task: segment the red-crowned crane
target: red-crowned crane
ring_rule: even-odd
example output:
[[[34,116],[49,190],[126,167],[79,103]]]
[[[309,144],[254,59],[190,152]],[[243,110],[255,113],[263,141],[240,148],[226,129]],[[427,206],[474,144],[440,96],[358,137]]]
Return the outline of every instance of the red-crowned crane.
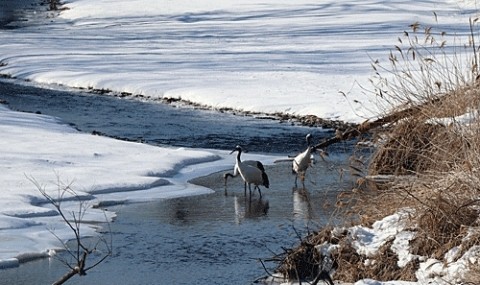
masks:
[[[254,189],[258,189],[261,198],[261,191],[259,186],[262,185],[269,189],[269,180],[263,166],[260,162],[255,161],[247,162],[248,161],[242,162],[241,159],[242,148],[237,145],[235,149],[230,153],[238,152],[236,159],[236,164],[234,170],[234,175],[228,173],[224,174],[225,181],[229,176],[233,178],[236,174],[240,174],[245,183],[248,184],[249,191],[251,194],[251,184],[254,184]],[[245,187],[245,193],[246,191],[246,185]]]
[[[307,149],[301,153],[296,156],[293,160],[292,169],[292,173],[296,175],[295,178],[295,186],[297,186],[297,180],[299,176],[302,181],[303,187],[306,173],[306,171],[311,164],[311,156],[315,149],[311,144],[312,136],[311,134],[307,134],[306,137],[307,145]]]
[[[263,172],[265,172],[265,169],[263,165],[260,161],[254,160],[245,160],[241,162],[244,164],[246,164],[255,167],[259,169]],[[237,162],[234,167],[234,169],[233,174],[228,172],[224,174],[224,178],[225,190],[226,192],[227,181],[228,177],[229,177],[233,178],[238,176],[239,175],[238,164]],[[246,195],[247,184],[248,183],[244,181],[244,191]],[[268,184],[268,175],[266,178]]]

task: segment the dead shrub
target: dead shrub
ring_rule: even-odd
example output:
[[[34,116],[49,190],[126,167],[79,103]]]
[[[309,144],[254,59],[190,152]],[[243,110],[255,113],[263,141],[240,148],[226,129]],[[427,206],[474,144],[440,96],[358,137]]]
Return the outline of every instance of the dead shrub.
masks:
[[[278,269],[288,280],[312,280],[316,277],[319,272],[319,257],[314,244],[307,242],[303,242],[300,246],[288,253],[283,262],[282,267]]]
[[[448,164],[446,160],[442,160],[445,165],[439,166],[437,156],[444,156],[444,149],[457,149],[455,140],[450,140],[448,145],[444,145],[447,141],[445,140],[448,130],[443,126],[421,123],[413,119],[409,119],[398,124],[389,132],[388,137],[381,145],[378,150],[374,155],[371,161],[369,175],[410,175],[424,172],[432,168],[433,163],[438,168],[448,169]],[[443,144],[436,144],[436,141],[441,141]]]
[[[473,225],[476,221],[478,216],[478,212],[466,207],[459,207],[455,201],[448,200],[441,196],[434,198],[430,201],[431,205],[422,210],[415,219],[417,233],[415,238],[411,243],[411,253],[431,257],[442,260],[445,254],[452,248],[461,244],[464,236],[465,238],[467,227]]]
[[[477,226],[480,212],[480,89],[478,83],[478,65],[472,66],[471,74],[462,74],[460,70],[466,70],[458,62],[443,60],[446,54],[441,51],[446,41],[436,41],[430,27],[425,28],[425,41],[419,41],[418,32],[422,30],[417,23],[411,28],[415,36],[406,32],[402,43],[407,43],[407,48],[396,46],[397,54],[391,53],[389,59],[392,66],[389,80],[378,73],[377,95],[386,100],[385,106],[397,106],[386,115],[394,118],[396,112],[403,115],[397,121],[376,129],[374,136],[376,148],[365,170],[369,177],[376,177],[381,179],[367,179],[354,198],[355,204],[348,206],[359,215],[361,224],[369,226],[374,222],[403,208],[411,209],[409,228],[417,234],[410,244],[410,253],[444,260],[445,254],[456,245],[462,249],[455,258],[460,258],[468,249],[480,243],[479,235],[470,233],[472,228]],[[337,254],[339,269],[335,277],[343,281],[354,282],[362,278],[372,278],[378,280],[415,280],[415,271],[418,267],[418,260],[413,260],[403,268],[398,268],[394,255],[387,244],[365,264],[366,258],[354,254],[355,250],[346,244]],[[374,71],[380,70],[379,63],[374,62]],[[431,47],[435,48],[439,53],[429,52]],[[414,179],[402,179],[402,176],[409,176]],[[460,119],[456,116],[470,113]],[[476,62],[477,54],[475,49],[474,56]],[[429,42],[432,46],[422,45]],[[355,168],[358,173],[363,172]]]
[[[359,254],[352,245],[351,241],[346,231],[334,234],[332,231],[329,231],[330,236],[326,236],[324,231],[322,239],[316,239],[316,244],[322,244],[327,243],[337,245],[337,249],[332,252],[330,256],[326,257],[322,256],[320,258],[332,259],[334,266],[335,272],[333,276],[335,280],[341,280],[344,282],[355,282],[361,279],[372,278],[382,281],[393,280],[416,281],[415,272],[418,268],[418,261],[414,260],[409,263],[401,269],[398,265],[398,257],[391,249],[392,241],[385,243],[374,256],[368,257]]]
[[[322,257],[316,248],[316,246],[325,242],[335,244],[339,242],[337,237],[332,236],[331,232],[333,228],[331,227],[325,227],[319,232],[311,234],[304,238],[299,246],[296,247],[285,252],[279,265],[275,271],[281,273],[287,280],[314,280],[323,268],[324,262],[324,257]]]

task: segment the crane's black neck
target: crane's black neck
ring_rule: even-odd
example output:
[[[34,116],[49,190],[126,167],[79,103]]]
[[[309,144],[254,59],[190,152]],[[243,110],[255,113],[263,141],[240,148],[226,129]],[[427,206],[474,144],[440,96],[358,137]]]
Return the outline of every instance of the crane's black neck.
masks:
[[[237,157],[237,161],[240,162],[241,162],[241,157],[240,159],[242,150],[240,148],[236,150],[238,151]]]

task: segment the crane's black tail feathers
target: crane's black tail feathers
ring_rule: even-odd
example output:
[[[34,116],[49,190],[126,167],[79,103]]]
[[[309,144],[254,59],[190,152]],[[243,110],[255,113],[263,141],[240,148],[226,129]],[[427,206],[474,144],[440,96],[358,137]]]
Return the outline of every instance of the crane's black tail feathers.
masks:
[[[265,169],[263,165],[260,161],[257,161],[257,168],[259,169],[263,172],[265,172]]]
[[[267,174],[264,172],[262,172],[263,185],[267,188],[269,188],[269,180]]]

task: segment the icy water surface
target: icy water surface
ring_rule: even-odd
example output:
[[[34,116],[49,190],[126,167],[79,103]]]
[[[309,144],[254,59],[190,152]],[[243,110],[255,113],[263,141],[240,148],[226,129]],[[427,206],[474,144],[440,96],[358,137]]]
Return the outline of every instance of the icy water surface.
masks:
[[[348,156],[340,151],[349,147],[344,145],[330,150],[330,156],[326,162],[318,161],[311,171],[305,188],[295,188],[290,162],[281,162],[266,167],[271,183],[270,189],[264,189],[262,198],[256,193],[250,198],[244,195],[243,182],[238,178],[229,181],[226,196],[223,180],[223,171],[191,182],[216,190],[213,194],[175,199],[153,201],[148,203],[116,206],[108,209],[117,213],[118,217],[111,225],[113,244],[113,256],[83,277],[74,277],[66,284],[249,284],[266,273],[257,259],[268,258],[300,242],[297,233],[302,235],[329,222],[335,222],[334,209],[335,199],[345,182],[339,180],[338,171]],[[310,131],[317,139],[331,134],[325,130],[294,126],[271,120],[259,120],[255,118],[188,109],[177,108],[156,103],[149,103],[103,96],[40,89],[31,87],[0,83],[0,97],[13,109],[57,116],[81,130],[88,132],[94,131],[117,137],[173,146],[204,147],[230,150],[237,144],[244,144],[251,151],[289,155],[305,147],[304,135]],[[51,284],[68,270],[53,258],[34,261],[12,269],[0,270],[0,284]],[[267,263],[271,271],[276,264]]]
[[[266,275],[258,259],[265,259],[283,251],[282,247],[291,247],[299,243],[297,232],[303,235],[308,231],[330,222],[335,222],[334,207],[335,198],[341,189],[341,184],[331,167],[340,157],[335,157],[328,163],[317,163],[306,184],[306,189],[293,188],[293,177],[287,174],[291,164],[285,162],[266,167],[272,182],[270,189],[263,190],[262,198],[256,193],[250,198],[244,196],[243,183],[239,179],[229,180],[226,196],[224,191],[222,173],[217,173],[195,180],[195,183],[211,187],[217,192],[213,194],[177,199],[155,201],[148,203],[118,206],[109,209],[117,212],[119,216],[111,225],[113,241],[113,256],[84,276],[72,278],[67,284],[250,284],[258,278]],[[36,261],[24,264],[17,268],[0,271],[0,284],[50,284],[66,272],[66,268],[54,259]],[[275,263],[266,263],[271,271],[275,267]]]

